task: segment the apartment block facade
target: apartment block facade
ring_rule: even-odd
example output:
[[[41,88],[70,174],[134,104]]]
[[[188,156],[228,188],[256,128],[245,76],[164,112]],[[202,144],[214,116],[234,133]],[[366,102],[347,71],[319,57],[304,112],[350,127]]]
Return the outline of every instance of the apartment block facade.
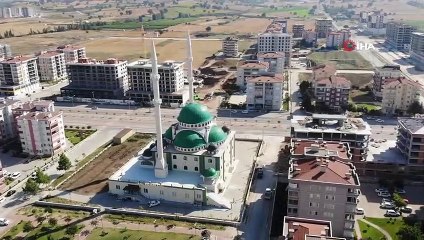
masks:
[[[384,83],[386,79],[390,79],[399,78],[403,76],[399,65],[385,65],[382,67],[378,67],[374,69],[373,84],[373,93],[376,98],[381,99],[382,99],[382,90]]]
[[[341,47],[346,40],[350,39],[350,31],[348,30],[340,30],[340,31],[328,33],[326,41],[326,47],[329,48],[337,48]]]
[[[129,89],[129,85],[127,69],[127,61],[119,60],[111,58],[104,61],[97,61],[93,59],[79,58],[77,63],[66,63],[68,73],[69,85],[61,88],[61,92],[62,96],[72,96],[97,99],[122,99]]]
[[[285,54],[281,52],[270,52],[268,53],[259,53],[257,54],[257,58],[259,62],[264,62],[268,63],[269,69],[268,67],[268,72],[276,73],[279,74],[283,74],[284,70],[285,56]]]
[[[313,82],[314,93],[315,97],[317,103],[322,103],[329,107],[329,109],[335,112],[341,112],[347,108],[351,86],[351,82],[345,78],[333,75],[331,77],[318,79]]]
[[[258,39],[258,53],[277,52],[284,52],[285,54],[285,66],[290,66],[291,53],[292,45],[292,35],[287,33],[275,32],[267,32],[259,34]]]
[[[367,13],[365,33],[366,33],[373,36],[384,35],[386,34],[387,20],[386,14],[380,11],[372,11],[374,12],[369,12]]]
[[[386,79],[382,88],[382,112],[389,115],[394,114],[400,112],[405,113],[408,109],[411,104],[416,101],[421,102],[424,95],[423,85],[419,84],[419,83],[404,77],[393,79]]]
[[[321,19],[316,19],[315,24],[315,31],[317,34],[317,38],[326,38],[328,35],[332,30],[332,19],[319,18]]]
[[[247,84],[246,78],[258,76],[269,71],[269,63],[267,62],[253,61],[248,61],[246,62],[240,62],[238,66],[237,67],[237,78],[236,83],[240,88],[245,89]]]
[[[404,51],[408,51],[411,49],[411,45],[412,33],[416,31],[418,29],[415,27],[407,24],[396,22],[390,22],[387,24],[386,31],[386,43],[397,50]]]
[[[281,74],[270,74],[268,75],[264,75],[253,77],[247,78],[247,101],[247,109],[251,110],[256,109],[261,109],[278,111],[281,110],[285,85],[284,82],[284,76]]]
[[[305,26],[304,24],[296,23],[297,24],[293,24],[292,28],[293,38],[301,38],[303,35],[304,29],[305,31]]]
[[[410,56],[414,63],[416,69],[424,71],[424,33],[420,32],[413,32],[412,34]]]
[[[310,44],[312,43],[316,43],[317,41],[317,33],[315,31],[309,30],[307,30],[303,32],[302,37],[306,42]]]
[[[40,88],[40,83],[36,58],[32,57],[24,56],[12,58],[0,62],[0,95],[7,96],[16,96],[26,94],[31,94],[35,91],[38,91]]]
[[[0,60],[4,60],[12,57],[12,51],[10,45],[6,44],[2,44],[1,46],[0,44]]]
[[[62,81],[67,79],[67,74],[65,61],[65,57],[64,53],[62,53],[55,51],[46,52],[42,53],[38,56],[38,64],[40,79],[42,82],[53,81],[57,82],[58,81]]]
[[[17,136],[17,132],[15,130],[14,116],[12,112],[12,109],[16,108],[18,101],[16,100],[6,99],[2,98],[1,100],[0,98],[0,143],[3,143]]]
[[[398,131],[396,144],[401,153],[405,158],[407,160],[407,164],[415,167],[414,171],[421,171],[421,176],[424,171],[424,118],[421,116],[414,118],[400,118],[398,121]]]
[[[68,45],[63,45],[65,46],[60,46],[56,49],[60,52],[64,53],[65,61],[65,63],[77,63],[80,58],[87,58],[86,53],[85,47],[74,46]]]
[[[229,57],[237,57],[238,55],[238,39],[235,37],[228,37],[224,39],[222,45],[222,49],[224,56]]]
[[[184,62],[167,61],[158,65],[158,72],[160,76],[159,83],[159,91],[161,95],[162,104],[169,106],[183,104],[187,101],[189,97],[187,89],[184,84],[186,79],[184,73]],[[130,84],[130,89],[126,95],[133,100],[144,103],[150,103],[153,99],[153,84],[151,81],[150,75],[152,72],[152,65],[150,60],[144,59],[130,63],[128,66],[128,76]]]

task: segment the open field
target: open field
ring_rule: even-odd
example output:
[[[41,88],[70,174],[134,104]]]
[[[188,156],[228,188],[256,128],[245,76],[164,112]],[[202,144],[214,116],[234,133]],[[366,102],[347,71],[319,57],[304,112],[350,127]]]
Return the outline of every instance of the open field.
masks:
[[[86,130],[70,129],[66,129],[65,131],[65,135],[68,140],[74,145],[75,145],[82,141],[88,137],[96,131],[94,130]]]
[[[142,25],[145,29],[163,29],[175,25],[188,23],[193,21],[197,19],[195,18],[177,18],[175,19],[161,19],[152,21],[144,22],[142,23],[138,21],[122,22],[112,22],[106,25],[100,26],[99,25],[98,29],[134,29],[141,28]]]
[[[103,229],[99,228],[95,228],[88,237],[87,240],[114,240],[118,239],[137,240],[141,239],[146,240],[168,239],[179,240],[186,240],[191,239],[195,240],[202,238],[199,236],[194,236],[186,234],[181,234],[169,232],[170,233],[164,232],[152,232],[139,230],[109,229],[111,228]],[[105,232],[106,234],[102,233]]]
[[[369,69],[373,69],[371,64],[366,60],[357,52],[333,51],[328,52],[316,52],[306,57],[317,65],[326,64],[330,63],[335,64],[337,69],[353,69],[351,70],[358,69],[362,70]]]
[[[148,134],[140,134],[138,133],[122,144],[112,146],[82,169],[60,187],[63,190],[76,192],[80,194],[93,194],[107,190],[107,179],[116,171],[121,167],[146,144],[150,141],[152,135]]]
[[[385,235],[378,230],[364,222],[360,220],[358,220],[358,223],[360,228],[361,234],[363,239],[382,239],[384,236]]]

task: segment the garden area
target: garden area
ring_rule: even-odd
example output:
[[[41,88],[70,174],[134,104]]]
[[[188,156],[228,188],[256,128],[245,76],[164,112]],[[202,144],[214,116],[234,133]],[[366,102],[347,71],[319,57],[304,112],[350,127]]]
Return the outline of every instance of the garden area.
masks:
[[[412,219],[408,218],[375,218],[367,217],[366,220],[380,227],[389,233],[393,240],[420,240],[424,239],[424,233],[422,232],[419,220]],[[381,239],[379,238],[371,238],[374,239]],[[361,229],[362,232],[362,226]]]
[[[380,231],[364,222],[360,220],[358,220],[358,222],[362,237],[362,239],[373,239],[377,240],[384,239],[384,234],[380,232]]]
[[[97,130],[83,129],[65,129],[65,135],[68,140],[74,145],[78,144],[79,143],[94,133]]]
[[[326,52],[315,52],[306,57],[316,65],[329,64],[335,64],[337,69],[356,70],[371,70],[373,69],[372,65],[357,52],[333,51]]]

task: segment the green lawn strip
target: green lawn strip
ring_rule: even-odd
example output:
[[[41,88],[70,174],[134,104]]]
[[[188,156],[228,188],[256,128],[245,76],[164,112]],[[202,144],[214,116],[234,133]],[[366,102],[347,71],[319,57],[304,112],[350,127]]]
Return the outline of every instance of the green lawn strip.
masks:
[[[377,240],[382,238],[383,236],[384,238],[384,234],[380,232],[380,231],[373,227],[368,225],[364,222],[360,220],[358,220],[358,225],[359,223],[360,230],[362,237],[362,239],[375,239]]]
[[[175,240],[198,239],[202,239],[198,236],[193,236],[188,234],[184,234],[168,232],[154,232],[138,230],[118,229],[114,229],[108,228],[104,229],[100,228],[95,228],[90,234],[86,240],[100,240],[98,239],[107,240],[115,240],[120,239],[133,240],[137,240],[141,239],[146,240],[169,239]]]
[[[87,130],[69,129],[65,129],[65,135],[72,144],[75,145],[82,141],[88,137],[96,131],[94,130]]]
[[[27,239],[47,240],[52,239],[60,239],[66,236],[67,236],[71,239],[73,239],[73,236],[71,235],[66,234],[66,231],[67,227],[59,226],[50,226],[47,224],[43,224],[39,226],[38,226],[27,235],[26,238]],[[84,225],[76,225],[78,226],[78,230],[77,235],[84,227]]]
[[[308,16],[310,8],[302,7],[278,7],[276,8],[263,8],[258,10],[258,12],[269,14],[270,13],[287,13],[285,12],[297,13],[294,15],[298,15],[299,17]]]
[[[381,107],[376,105],[363,103],[358,103],[360,104],[354,104],[358,107],[362,107],[361,108],[363,107],[367,109],[368,111],[373,110],[380,110],[381,108]]]
[[[175,6],[169,7],[167,8],[168,12],[164,14],[166,18],[177,18],[179,15],[179,13],[186,14],[190,14],[191,17],[202,15],[214,14],[221,13],[228,13],[228,11],[224,10],[206,9],[198,7],[194,8],[194,9],[189,6],[185,6],[177,5],[179,6]]]
[[[26,222],[27,221],[22,221],[20,222],[16,225],[11,228],[3,237],[2,239],[9,237],[11,237],[13,239],[17,234],[18,236],[18,234],[23,232],[23,227]]]
[[[403,225],[405,225],[405,223],[402,218],[375,218],[367,217],[366,220],[377,225],[387,231],[392,238],[393,240],[397,240],[398,238],[396,234]]]
[[[161,225],[173,225],[183,227],[187,227],[189,228],[194,227],[194,223],[187,222],[181,221],[171,220],[160,218],[155,218],[138,216],[128,215],[119,215],[107,214],[109,215],[105,215],[105,218],[111,221],[112,223],[115,222],[120,223],[118,222],[126,221],[135,223],[152,224],[156,221],[156,224]],[[218,230],[225,230],[225,227],[221,225],[205,224],[196,223],[196,227],[201,228],[203,227],[207,229]]]
[[[424,20],[409,20],[405,21],[405,22],[413,26],[417,27],[418,30],[423,31],[424,31]]]

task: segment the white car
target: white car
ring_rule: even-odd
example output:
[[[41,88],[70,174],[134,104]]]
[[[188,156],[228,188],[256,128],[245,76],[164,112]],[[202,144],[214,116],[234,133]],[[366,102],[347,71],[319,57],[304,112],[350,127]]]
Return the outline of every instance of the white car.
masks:
[[[400,216],[400,213],[394,210],[387,210],[385,214],[385,216],[390,217],[396,217]]]
[[[375,191],[376,193],[383,192],[388,192],[388,189],[386,188],[376,188]]]
[[[244,114],[248,114],[250,112],[247,110],[243,110],[242,113]]]
[[[380,197],[385,197],[383,198],[391,197],[390,193],[386,192],[379,192],[378,195]]]
[[[17,179],[21,174],[20,172],[15,172],[11,174],[11,178],[13,179]]]
[[[364,215],[364,209],[362,208],[356,208],[355,213],[358,215]]]
[[[393,205],[394,201],[391,199],[387,198],[383,198],[382,201],[382,203],[386,202],[387,203],[392,203]]]
[[[153,200],[148,202],[148,206],[149,208],[157,206],[161,203],[160,202],[159,200]]]
[[[10,221],[4,218],[0,218],[0,226],[5,226],[9,225]]]
[[[395,205],[391,203],[387,202],[384,202],[380,204],[380,208],[387,209],[391,209],[395,208]]]
[[[5,198],[4,197],[0,197],[0,203],[4,202],[5,200]]]

